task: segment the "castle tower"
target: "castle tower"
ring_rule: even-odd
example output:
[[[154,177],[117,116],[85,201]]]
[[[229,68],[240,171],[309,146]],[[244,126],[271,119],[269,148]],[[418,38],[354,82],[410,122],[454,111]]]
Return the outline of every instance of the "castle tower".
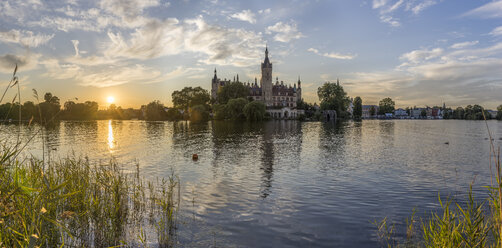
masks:
[[[263,63],[261,64],[261,68],[262,76],[260,82],[262,89],[262,95],[264,102],[266,106],[271,106],[272,104],[272,64],[269,59],[268,54],[268,47],[266,47],[265,54],[265,59]]]
[[[297,94],[297,100],[302,100],[302,94],[301,83],[300,76],[298,76],[298,80],[297,85],[298,83]]]
[[[217,93],[219,85],[219,79],[217,78],[217,74],[216,67],[214,71],[214,76],[212,80],[211,89],[211,97],[214,99],[218,98],[217,97]]]

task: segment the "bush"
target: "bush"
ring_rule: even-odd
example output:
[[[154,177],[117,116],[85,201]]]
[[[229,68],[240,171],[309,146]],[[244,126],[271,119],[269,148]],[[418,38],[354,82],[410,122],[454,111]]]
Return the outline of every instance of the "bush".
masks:
[[[245,105],[244,109],[243,110],[245,116],[248,121],[260,121],[264,119],[265,118],[266,108],[265,104],[261,102],[256,101],[252,101]]]

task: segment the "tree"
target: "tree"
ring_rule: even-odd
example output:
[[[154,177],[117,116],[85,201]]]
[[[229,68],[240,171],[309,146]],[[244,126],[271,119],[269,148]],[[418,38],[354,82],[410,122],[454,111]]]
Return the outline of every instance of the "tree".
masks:
[[[40,103],[39,106],[42,115],[42,119],[45,123],[46,122],[56,119],[57,114],[59,113],[61,108],[60,103],[60,101],[58,97],[54,96],[50,93],[46,93],[44,96],[44,102]]]
[[[427,117],[427,113],[425,109],[422,109],[421,112],[420,116],[423,118],[426,118]]]
[[[256,101],[252,101],[245,105],[244,109],[243,110],[245,116],[248,121],[260,121],[264,119],[265,118],[266,108],[265,104],[261,102]]]
[[[197,105],[208,105],[210,98],[208,91],[200,87],[196,87],[194,88],[190,87],[186,87],[179,91],[174,91],[172,94],[172,100],[174,107],[187,111],[188,111],[190,107],[193,107]]]
[[[362,100],[358,95],[354,100],[354,104],[353,115],[355,119],[360,119],[362,115]]]
[[[144,109],[145,115],[146,120],[152,121],[156,121],[165,120],[166,118],[166,113],[164,109],[165,108],[163,104],[159,101],[157,100],[151,102],[147,105],[142,107]]]
[[[226,115],[226,117],[232,119],[236,120],[240,120],[245,119],[245,114],[244,116],[243,110],[246,105],[249,102],[244,98],[239,98],[235,99],[230,99],[226,105],[225,109]]]
[[[376,110],[374,106],[371,106],[369,112],[370,116],[374,116],[376,114]]]
[[[497,117],[496,115],[497,120],[502,120],[502,105],[499,105],[497,108]]]
[[[395,108],[395,102],[390,98],[389,97],[382,99],[379,103],[379,114],[392,113],[394,112]]]
[[[343,118],[348,116],[347,111],[346,111],[349,104],[350,100],[347,95],[342,86],[337,83],[326,82],[322,86],[318,88],[318,96],[321,102],[321,110],[336,110],[339,117]]]
[[[230,82],[232,83],[227,83],[225,86],[221,87],[217,94],[218,103],[222,104],[226,104],[230,99],[245,98],[249,95],[249,88],[241,83],[239,82]]]
[[[183,119],[183,115],[180,111],[179,109],[175,108],[169,108],[167,111],[166,115],[167,119],[168,120],[172,121],[181,120]]]
[[[204,105],[196,105],[190,108],[190,121],[195,123],[198,122],[203,122],[208,120],[209,118],[209,113]]]

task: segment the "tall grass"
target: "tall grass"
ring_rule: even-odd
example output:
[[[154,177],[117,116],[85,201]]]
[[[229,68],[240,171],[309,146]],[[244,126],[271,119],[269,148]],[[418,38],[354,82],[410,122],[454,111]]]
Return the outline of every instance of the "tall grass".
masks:
[[[394,224],[388,222],[387,217],[379,222],[374,223],[377,227],[377,236],[382,247],[498,247],[502,247],[502,177],[500,159],[500,146],[496,150],[488,124],[486,125],[490,141],[490,160],[489,164],[491,173],[491,185],[486,187],[488,194],[488,198],[481,202],[474,202],[471,184],[465,205],[462,205],[449,198],[445,200],[438,194],[438,201],[440,205],[440,211],[433,212],[419,221],[414,218],[415,211],[412,216],[406,223],[406,237],[404,241],[396,238]],[[493,174],[492,167],[494,165],[496,171]]]
[[[176,239],[177,220],[180,198],[180,188],[179,179],[173,175],[159,182],[145,181],[140,175],[139,164],[135,173],[128,174],[122,171],[114,160],[104,163],[92,163],[85,159],[74,157],[45,161],[45,156],[40,159],[21,156],[23,150],[39,134],[43,134],[44,124],[42,121],[40,129],[36,132],[23,144],[17,132],[15,147],[0,143],[0,247],[135,247],[156,244],[160,247],[172,247]],[[18,91],[15,98],[20,99],[20,92],[16,66],[11,80],[0,100],[0,104],[9,89],[18,84]],[[38,99],[38,95],[34,89],[34,96]]]
[[[75,158],[66,158],[52,163],[43,170],[43,162],[32,157],[23,163],[11,159],[16,151],[7,147],[3,147],[0,157],[0,225],[0,247],[56,247],[61,245],[80,247],[98,247],[121,246],[157,243],[162,247],[170,246],[176,230],[176,218],[179,207],[179,181],[173,176],[159,184],[149,182],[150,194],[144,187],[148,182],[141,179],[138,172],[132,174],[126,174],[120,170],[116,162],[112,161],[105,164],[92,164],[87,160]],[[145,230],[158,233],[157,237],[147,236]]]

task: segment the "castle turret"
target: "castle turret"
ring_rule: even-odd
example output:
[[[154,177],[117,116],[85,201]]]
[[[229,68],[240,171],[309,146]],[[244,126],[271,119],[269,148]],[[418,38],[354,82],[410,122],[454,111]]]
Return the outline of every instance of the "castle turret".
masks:
[[[261,65],[261,69],[262,75],[260,82],[262,89],[262,94],[264,102],[266,106],[271,106],[272,104],[272,64],[269,59],[268,54],[268,47],[266,47],[265,53],[265,57],[264,61]]]
[[[217,77],[217,72],[215,67],[214,72],[214,76],[212,80],[211,89],[211,97],[214,99],[218,98],[217,97],[217,93],[219,85],[219,81],[220,81]]]
[[[301,83],[300,76],[298,76],[298,83],[297,81],[298,87],[296,91],[297,95],[297,101],[300,100],[302,100],[302,94]]]

